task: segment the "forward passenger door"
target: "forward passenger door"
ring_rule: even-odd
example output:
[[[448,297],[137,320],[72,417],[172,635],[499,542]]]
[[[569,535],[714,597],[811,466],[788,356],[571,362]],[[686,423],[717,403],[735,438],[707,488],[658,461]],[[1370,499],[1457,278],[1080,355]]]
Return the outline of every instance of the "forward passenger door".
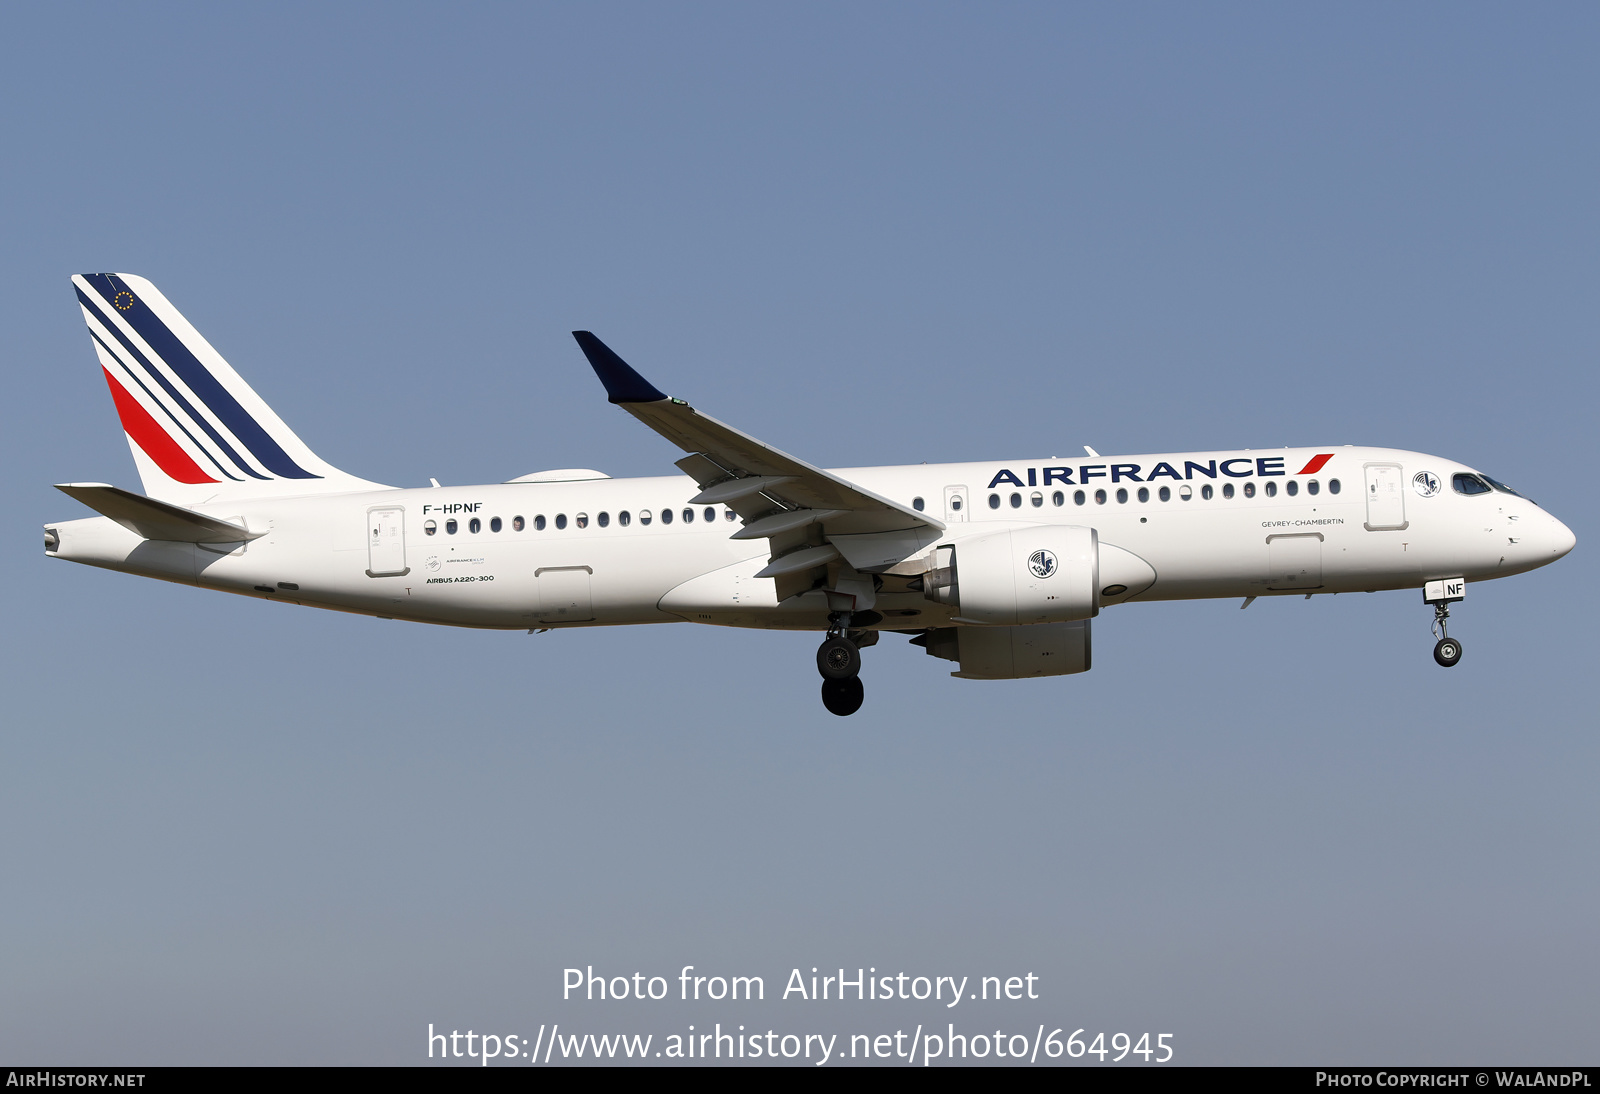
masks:
[[[1369,464],[1365,466],[1367,517],[1364,527],[1368,530],[1399,530],[1407,527],[1408,523],[1405,516],[1403,484],[1403,468],[1397,464]]]

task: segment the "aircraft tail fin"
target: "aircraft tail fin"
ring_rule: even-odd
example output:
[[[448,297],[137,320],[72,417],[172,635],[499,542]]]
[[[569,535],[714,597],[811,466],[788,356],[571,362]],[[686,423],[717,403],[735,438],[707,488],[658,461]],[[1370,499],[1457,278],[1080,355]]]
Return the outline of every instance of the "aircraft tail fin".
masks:
[[[158,290],[149,280],[128,274],[82,274],[72,278],[101,365],[148,496],[185,504],[250,497],[356,491],[381,486],[346,474],[317,457]]]

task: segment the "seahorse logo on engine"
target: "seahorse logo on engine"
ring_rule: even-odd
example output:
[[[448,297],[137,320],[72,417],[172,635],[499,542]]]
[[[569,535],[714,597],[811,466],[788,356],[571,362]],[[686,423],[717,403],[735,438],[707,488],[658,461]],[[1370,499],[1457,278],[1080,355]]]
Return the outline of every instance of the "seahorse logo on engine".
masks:
[[[1028,557],[1028,565],[1031,572],[1035,577],[1042,579],[1050,577],[1057,571],[1058,563],[1055,555],[1048,550],[1041,549],[1034,552]]]

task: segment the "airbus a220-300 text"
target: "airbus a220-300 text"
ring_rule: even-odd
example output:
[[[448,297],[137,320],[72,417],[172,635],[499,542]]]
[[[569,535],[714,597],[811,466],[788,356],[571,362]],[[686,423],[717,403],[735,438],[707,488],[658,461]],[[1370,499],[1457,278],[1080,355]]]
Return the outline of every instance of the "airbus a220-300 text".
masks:
[[[1526,572],[1564,556],[1576,539],[1561,522],[1492,477],[1452,460],[1408,451],[1346,446],[1258,450],[1038,459],[826,470],[769,446],[661,392],[588,331],[574,337],[613,402],[683,451],[676,476],[616,479],[592,470],[551,470],[492,485],[400,489],[354,477],[319,460],[149,281],[129,274],[83,274],[72,281],[144,487],[144,495],[97,482],[58,487],[101,515],[47,525],[45,550],[56,558],[229,592],[393,619],[479,628],[538,629],[676,622],[825,632],[817,657],[826,709],[844,716],[861,707],[860,651],[890,632],[958,665],[957,678],[991,680],[1067,675],[1091,668],[1091,621],[1109,606],[1144,601],[1415,589],[1434,607],[1435,660],[1451,667],[1462,654],[1445,621],[1469,583]]]

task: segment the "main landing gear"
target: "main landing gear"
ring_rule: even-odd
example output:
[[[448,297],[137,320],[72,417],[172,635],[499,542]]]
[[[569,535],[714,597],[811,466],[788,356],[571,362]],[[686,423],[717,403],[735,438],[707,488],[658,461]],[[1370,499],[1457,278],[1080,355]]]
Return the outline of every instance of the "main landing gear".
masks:
[[[1433,655],[1436,663],[1445,668],[1456,666],[1462,655],[1462,645],[1458,640],[1450,638],[1447,633],[1447,622],[1449,615],[1448,601],[1434,601],[1435,617],[1432,629],[1438,640],[1434,648]]]
[[[835,716],[848,716],[860,709],[864,699],[864,689],[859,676],[861,662],[859,645],[848,637],[846,631],[852,615],[848,612],[830,613],[828,635],[817,651],[817,663],[819,672],[823,678],[821,693],[824,707]]]

